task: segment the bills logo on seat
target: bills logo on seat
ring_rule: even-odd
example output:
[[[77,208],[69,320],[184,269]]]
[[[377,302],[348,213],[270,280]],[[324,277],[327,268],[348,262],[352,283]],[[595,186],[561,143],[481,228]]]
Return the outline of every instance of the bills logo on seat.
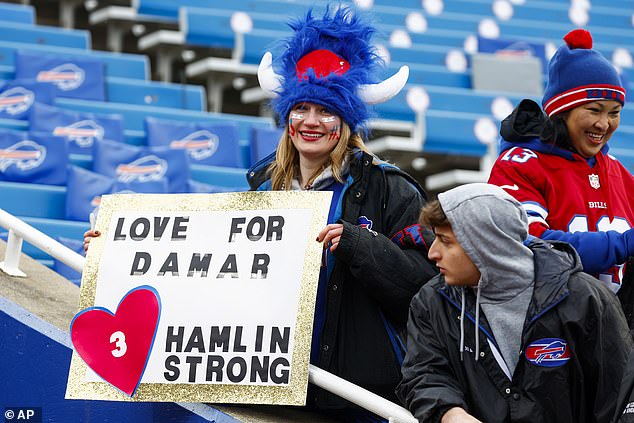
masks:
[[[556,338],[545,338],[533,342],[529,344],[525,351],[525,356],[528,361],[536,365],[546,367],[556,367],[564,365],[572,357],[566,341]]]
[[[83,120],[64,127],[56,127],[53,131],[53,135],[67,137],[70,141],[74,141],[81,147],[91,147],[95,140],[102,140],[104,136],[104,128],[96,123],[95,121],[89,120]]]
[[[138,159],[128,164],[119,164],[116,169],[117,179],[122,182],[128,183],[133,181],[144,182],[152,181],[161,179],[166,173],[168,166],[166,161],[154,155],[150,155]]]
[[[46,71],[41,71],[37,74],[36,79],[39,82],[47,82],[53,84],[63,91],[68,91],[73,90],[81,86],[85,79],[85,71],[73,63],[67,63],[54,67],[53,69]]]
[[[0,94],[0,112],[5,112],[10,115],[16,115],[24,112],[30,108],[34,101],[35,97],[33,92],[23,87],[18,86],[7,90]]]
[[[23,140],[5,149],[0,149],[0,172],[5,172],[9,167],[13,165],[18,169],[24,171],[30,170],[39,167],[46,157],[46,148],[30,140]]]
[[[207,130],[200,130],[192,133],[179,140],[172,140],[170,143],[170,147],[176,149],[186,149],[189,156],[195,160],[202,160],[211,157],[218,149],[220,140],[218,136]]]
[[[372,230],[373,222],[373,221],[369,219],[365,216],[360,216],[357,221],[357,225],[370,231]]]

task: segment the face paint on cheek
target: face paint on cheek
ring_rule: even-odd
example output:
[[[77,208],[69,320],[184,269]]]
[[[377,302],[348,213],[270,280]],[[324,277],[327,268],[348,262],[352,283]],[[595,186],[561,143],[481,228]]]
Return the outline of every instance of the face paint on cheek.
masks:
[[[339,127],[338,126],[334,126],[330,132],[328,140],[330,141],[335,140],[337,140],[338,141],[340,137],[339,131]]]
[[[292,118],[290,119],[289,120],[289,134],[290,136],[294,136],[296,132],[292,122]]]

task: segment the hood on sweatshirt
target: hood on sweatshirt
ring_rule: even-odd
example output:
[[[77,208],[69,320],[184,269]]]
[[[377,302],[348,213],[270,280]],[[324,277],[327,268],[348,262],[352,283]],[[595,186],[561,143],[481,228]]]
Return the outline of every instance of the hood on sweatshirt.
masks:
[[[455,236],[467,255],[482,274],[476,292],[476,322],[479,322],[479,306],[482,306],[495,334],[497,328],[496,340],[509,367],[514,368],[517,361],[513,356],[513,350],[519,345],[524,321],[516,318],[526,314],[532,293],[534,274],[533,252],[524,244],[528,236],[528,220],[524,210],[518,201],[499,187],[483,183],[474,183],[460,186],[438,195],[439,202],[450,223]],[[476,323],[476,361],[479,355],[478,325]],[[464,349],[464,339],[461,339],[461,353]]]

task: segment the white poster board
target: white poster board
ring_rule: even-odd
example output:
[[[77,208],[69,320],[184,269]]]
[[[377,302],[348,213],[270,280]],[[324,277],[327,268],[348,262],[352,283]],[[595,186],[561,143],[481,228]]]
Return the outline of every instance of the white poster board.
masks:
[[[327,220],[331,196],[329,192],[250,192],[246,193],[157,195],[151,194],[118,194],[103,197],[96,225],[102,234],[91,242],[82,279],[79,311],[71,330],[75,347],[71,364],[66,398],[114,400],[279,404],[303,405],[305,401],[315,299],[323,248],[315,239]],[[146,298],[127,303],[127,322],[112,322],[119,307],[124,308],[123,299],[140,288],[150,297],[156,296],[158,306],[153,338],[147,352],[136,350],[134,326],[147,324]],[[135,389],[127,394],[106,381],[109,376],[129,378],[117,365],[140,353],[146,365],[140,369]],[[108,321],[102,329],[98,319],[85,324],[83,334],[77,321],[93,313]],[[78,345],[84,345],[90,352],[80,357]]]

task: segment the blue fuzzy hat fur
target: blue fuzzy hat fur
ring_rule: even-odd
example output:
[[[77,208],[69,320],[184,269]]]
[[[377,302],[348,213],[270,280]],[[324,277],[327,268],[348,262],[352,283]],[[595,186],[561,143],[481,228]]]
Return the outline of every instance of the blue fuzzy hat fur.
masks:
[[[284,40],[283,53],[275,59],[274,66],[276,71],[283,79],[278,97],[272,100],[272,105],[277,114],[281,126],[285,125],[292,107],[301,102],[312,102],[323,106],[339,116],[355,132],[359,131],[366,132],[365,123],[369,116],[368,106],[358,97],[356,90],[362,84],[376,83],[375,76],[383,65],[383,61],[377,55],[369,41],[376,30],[346,7],[337,8],[333,14],[328,6],[322,18],[314,18],[312,9],[302,18],[288,23],[295,33],[289,38]],[[342,58],[349,63],[349,69],[342,75],[331,73],[326,76],[318,77],[312,69],[308,70],[303,78],[298,78],[296,67],[298,61],[306,55],[317,50],[328,50]]]

